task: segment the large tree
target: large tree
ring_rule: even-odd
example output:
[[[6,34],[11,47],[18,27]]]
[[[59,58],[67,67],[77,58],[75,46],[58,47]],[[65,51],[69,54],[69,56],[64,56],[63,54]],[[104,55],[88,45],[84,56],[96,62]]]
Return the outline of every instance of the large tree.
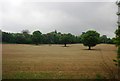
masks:
[[[82,43],[85,45],[83,46],[88,46],[89,48],[90,51],[91,49],[91,47],[95,46],[97,46],[95,45],[99,43],[99,39],[100,35],[98,32],[92,30],[88,30],[90,31],[85,32],[81,35]]]
[[[72,43],[72,36],[69,32],[69,34],[62,34],[60,40],[63,45],[64,43],[65,48],[67,46],[65,45]]]
[[[42,43],[42,33],[39,31],[34,31],[32,37],[33,43],[37,45]]]

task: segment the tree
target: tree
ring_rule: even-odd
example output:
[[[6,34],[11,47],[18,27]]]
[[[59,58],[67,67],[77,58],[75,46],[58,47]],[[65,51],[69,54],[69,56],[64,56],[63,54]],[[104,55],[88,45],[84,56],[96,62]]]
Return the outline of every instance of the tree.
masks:
[[[2,31],[0,29],[0,44],[2,41]]]
[[[66,45],[71,43],[72,42],[71,38],[71,34],[62,34],[60,40],[63,45],[64,43],[65,48],[66,46]]]
[[[15,43],[21,44],[25,44],[25,39],[24,35],[20,33],[16,33],[15,35],[14,33]]]
[[[30,33],[29,30],[22,30],[22,33],[25,34],[29,34]]]
[[[114,38],[110,39],[112,38],[107,38],[107,44],[114,44]]]
[[[102,35],[100,38],[100,43],[109,44],[114,44],[114,39],[109,38],[105,35]]]
[[[50,39],[50,43],[54,44],[58,44],[59,42],[59,33],[58,35],[57,30],[54,31],[47,34],[48,36],[49,41]]]
[[[2,32],[2,42],[7,43],[14,43],[14,39],[15,39],[12,33]]]
[[[37,45],[42,43],[42,33],[39,31],[34,31],[32,37],[33,43]]]
[[[118,23],[117,21],[118,25],[118,29],[115,31],[116,37],[115,42],[118,48],[117,53],[117,60],[112,60],[115,61],[117,66],[118,66],[118,80],[120,80],[120,76],[119,78],[120,74],[120,22],[119,17],[120,19],[120,14],[119,10],[118,11],[118,14],[117,12],[118,18]],[[120,1],[117,1],[116,4],[118,5],[118,9],[120,8]]]
[[[113,60],[118,63],[116,65],[118,65],[120,67],[120,26],[118,26],[118,28],[115,33],[116,34],[116,39],[115,39],[115,42],[118,48],[118,51],[117,52],[119,53],[117,54],[117,60]],[[120,68],[119,69],[120,69]]]
[[[107,37],[106,35],[102,35],[100,38],[100,43],[107,43],[108,38]]]
[[[100,35],[98,32],[91,30],[87,31],[87,32],[82,34],[81,36],[82,44],[83,42],[84,46],[88,46],[89,48],[90,51],[91,49],[91,47],[95,46],[97,46],[95,45],[99,43],[99,39]]]
[[[118,71],[120,71],[120,20],[118,20],[118,26],[118,27],[115,32],[116,35],[115,42],[118,48],[118,50],[117,53],[118,51],[117,56],[117,60],[113,60],[118,64],[115,65],[118,65]],[[118,10],[120,8],[120,1],[116,2],[117,6],[118,4]],[[118,14],[118,19],[120,18],[120,12],[118,11],[117,16]],[[117,74],[120,75],[120,72]]]
[[[81,40],[81,36],[75,36],[74,41],[74,43],[82,43]]]
[[[30,33],[29,30],[22,30],[22,34],[24,35],[25,39],[25,43],[27,44],[31,44],[32,42],[31,35],[28,33]]]

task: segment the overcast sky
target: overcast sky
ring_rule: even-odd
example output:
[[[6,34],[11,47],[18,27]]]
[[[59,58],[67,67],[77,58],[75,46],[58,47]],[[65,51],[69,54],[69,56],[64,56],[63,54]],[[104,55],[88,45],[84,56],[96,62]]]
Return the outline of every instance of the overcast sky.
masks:
[[[83,32],[92,29],[97,31],[102,35],[106,35],[109,37],[114,37],[115,35],[114,33],[117,27],[117,14],[116,16],[117,8],[115,2],[41,2],[35,1],[29,0],[31,1],[21,0],[11,0],[13,1],[6,0],[8,1],[4,0],[6,1],[2,1],[2,6],[0,10],[1,16],[0,16],[2,19],[0,23],[1,26],[0,26],[3,31],[14,32],[20,32],[25,29],[27,29],[31,32],[36,31],[34,30],[39,30],[43,33],[47,33],[56,30],[59,32],[66,33],[71,33],[75,35],[79,35]]]

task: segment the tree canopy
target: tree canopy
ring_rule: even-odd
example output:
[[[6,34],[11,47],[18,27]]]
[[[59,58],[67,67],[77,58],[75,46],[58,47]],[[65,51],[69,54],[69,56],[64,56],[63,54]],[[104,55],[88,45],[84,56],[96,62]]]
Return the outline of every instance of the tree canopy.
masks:
[[[64,44],[65,48],[66,46],[66,44],[71,44],[72,43],[74,38],[73,39],[73,35],[69,33],[70,34],[62,34],[60,39],[62,44]]]
[[[42,43],[42,33],[39,31],[34,31],[32,37],[33,43],[37,45]]]
[[[89,47],[89,50],[91,50],[91,47],[95,46],[97,46],[95,45],[99,43],[99,39],[100,35],[98,32],[91,30],[90,30],[86,32],[81,35],[82,37],[82,42],[84,45]]]

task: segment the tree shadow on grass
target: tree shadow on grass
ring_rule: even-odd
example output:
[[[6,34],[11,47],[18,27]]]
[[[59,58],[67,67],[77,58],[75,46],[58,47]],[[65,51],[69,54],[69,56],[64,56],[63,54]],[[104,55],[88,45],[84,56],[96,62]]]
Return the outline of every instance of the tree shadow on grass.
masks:
[[[71,47],[69,46],[60,46],[63,47]]]
[[[94,51],[100,51],[100,49],[94,49],[94,48],[90,50],[88,49],[81,49],[83,50]]]
[[[35,45],[37,44],[30,44],[37,47],[41,46],[45,46],[45,44],[41,44]]]
[[[42,45],[38,45],[32,44],[34,46],[40,46]]]

